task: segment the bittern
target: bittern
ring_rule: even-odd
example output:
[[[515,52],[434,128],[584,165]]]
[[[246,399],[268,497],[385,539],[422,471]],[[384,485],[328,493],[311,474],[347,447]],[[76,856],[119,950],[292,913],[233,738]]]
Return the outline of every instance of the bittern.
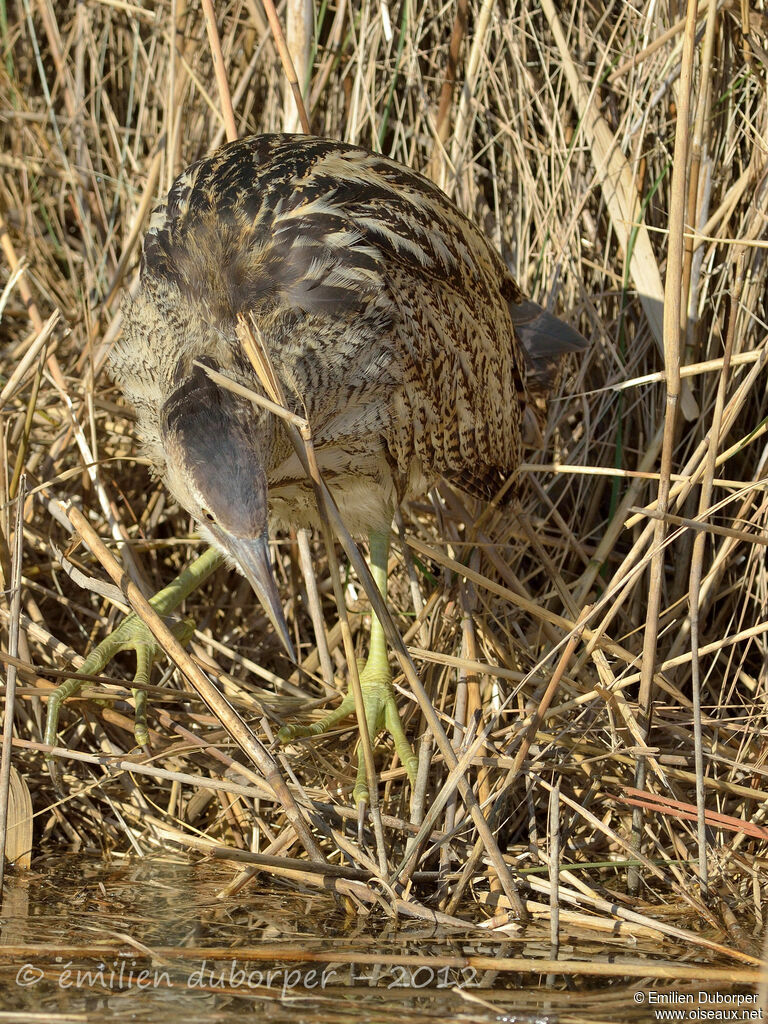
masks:
[[[268,556],[268,522],[315,527],[319,518],[312,485],[275,413],[232,392],[206,372],[209,367],[262,395],[263,389],[236,329],[241,313],[254,325],[291,409],[308,420],[319,469],[351,534],[369,538],[372,574],[385,597],[390,524],[396,507],[444,477],[469,494],[489,498],[520,463],[522,418],[527,404],[547,391],[561,356],[587,344],[579,333],[524,296],[487,238],[433,183],[415,171],[363,148],[318,138],[270,133],[233,142],[183,171],[153,216],[144,242],[139,292],[126,302],[123,332],[110,357],[113,376],[135,409],[147,454],[173,496],[196,520],[205,539],[243,570],[289,651],[290,640]],[[386,723],[393,733],[399,726],[383,629],[373,616],[369,653],[361,678],[371,740]],[[367,793],[361,759],[355,797]],[[413,782],[414,760],[407,745],[403,759]],[[349,697],[330,722],[352,710]],[[283,729],[283,741],[302,732]]]

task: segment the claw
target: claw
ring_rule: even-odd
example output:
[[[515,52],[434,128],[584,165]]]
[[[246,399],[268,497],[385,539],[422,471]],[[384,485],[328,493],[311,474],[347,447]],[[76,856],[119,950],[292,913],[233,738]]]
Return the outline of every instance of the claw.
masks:
[[[392,685],[392,674],[388,664],[387,647],[384,632],[377,618],[373,615],[371,625],[370,650],[367,662],[358,664],[367,727],[372,747],[377,734],[386,730],[392,736],[396,750],[413,788],[416,782],[418,763],[403,730]],[[348,693],[339,707],[320,721],[309,727],[285,726],[278,732],[278,742],[285,743],[299,737],[314,736],[327,731],[355,711],[354,696]],[[380,593],[386,597],[389,530],[380,532],[372,531],[370,537],[371,571]],[[370,799],[362,744],[358,746],[358,767],[353,797],[360,814]]]
[[[99,675],[110,661],[120,652],[130,650],[135,651],[137,664],[134,680],[142,688],[132,688],[136,709],[134,733],[137,745],[142,747],[148,745],[149,735],[146,720],[146,694],[144,687],[148,684],[152,666],[164,653],[149,629],[135,614],[131,613],[121,623],[118,628],[101,642],[85,659],[79,673],[65,680],[48,698],[44,740],[47,745],[55,746],[61,705],[67,699],[79,693],[85,681],[82,676]],[[174,581],[151,598],[150,603],[156,612],[164,617],[169,616],[193,590],[205,580],[222,562],[222,557],[214,548],[207,550],[178,576]],[[194,621],[188,618],[174,621],[171,629],[180,643],[187,644],[194,632]],[[46,755],[50,775],[57,790],[61,786],[55,760],[51,755]]]
[[[389,732],[393,739],[395,748],[413,786],[416,780],[418,761],[414,754],[403,729],[388,668],[384,672],[379,664],[371,666],[370,659],[360,671],[360,680],[363,696],[367,726],[372,746],[377,735],[383,731]],[[329,731],[345,718],[354,714],[354,699],[352,693],[347,693],[339,707],[311,726],[282,726],[277,735],[278,742],[284,744],[298,738],[316,736]],[[358,808],[368,803],[370,798],[362,749],[359,744],[357,755],[357,774],[352,796]]]

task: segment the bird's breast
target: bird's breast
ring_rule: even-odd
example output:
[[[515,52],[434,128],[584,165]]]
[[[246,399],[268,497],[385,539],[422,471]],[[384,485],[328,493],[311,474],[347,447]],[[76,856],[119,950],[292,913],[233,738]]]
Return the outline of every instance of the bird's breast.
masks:
[[[359,538],[366,537],[371,530],[381,530],[389,528],[398,497],[394,478],[383,449],[361,453],[335,447],[315,450],[320,473],[332,496],[346,527],[352,535]],[[269,475],[269,504],[271,517],[280,524],[315,528],[321,525],[312,482],[306,479],[298,459],[294,454]]]

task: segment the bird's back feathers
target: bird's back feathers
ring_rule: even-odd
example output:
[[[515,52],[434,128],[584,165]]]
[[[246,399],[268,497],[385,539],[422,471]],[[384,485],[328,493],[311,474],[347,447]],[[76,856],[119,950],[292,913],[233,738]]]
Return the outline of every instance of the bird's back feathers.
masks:
[[[134,392],[137,362],[159,379],[152,386],[174,390],[166,352],[152,353],[157,346],[171,346],[176,361],[207,354],[246,383],[256,380],[234,332],[239,313],[253,315],[287,394],[308,413],[316,446],[338,478],[362,472],[391,477],[398,500],[413,494],[442,474],[474,494],[489,495],[519,463],[521,411],[529,397],[537,397],[550,385],[562,354],[586,344],[579,334],[525,298],[482,233],[428,179],[384,157],[342,143],[302,136],[266,135],[236,141],[187,169],[175,182],[164,205],[154,212],[144,245],[140,296],[127,312],[126,339],[113,364],[118,381]],[[265,458],[271,494],[278,497],[287,454],[275,451]],[[145,435],[160,431],[149,402],[139,413]]]

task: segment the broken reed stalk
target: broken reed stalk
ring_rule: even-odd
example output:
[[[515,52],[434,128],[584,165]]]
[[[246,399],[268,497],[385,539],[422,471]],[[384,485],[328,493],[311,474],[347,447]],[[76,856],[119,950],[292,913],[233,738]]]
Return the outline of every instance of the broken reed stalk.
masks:
[[[689,594],[691,630],[694,753],[697,781],[696,791],[698,818],[697,837],[699,852],[699,872],[702,886],[706,889],[708,884],[708,868],[706,852],[706,809],[705,805],[703,740],[701,718],[701,691],[699,665],[697,651],[699,637],[698,622],[698,607],[706,535],[700,531],[693,540],[689,581]],[[710,106],[711,67],[717,17],[716,0],[710,0],[707,12],[706,30],[701,59],[701,77],[692,142],[691,168],[688,184],[688,227],[698,224],[699,186],[705,119]],[[686,302],[681,308],[681,332],[683,339],[687,339],[689,326],[689,306],[693,311],[695,292],[691,286],[693,258],[693,238],[686,235],[685,242],[682,295]],[[732,351],[732,330],[729,322],[729,338],[726,343],[712,426],[713,436],[719,435],[725,397],[726,384]],[[707,468],[700,495],[699,510],[701,514],[709,506],[714,478],[716,451],[710,446],[707,458]],[[736,311],[731,302],[731,320]]]
[[[302,814],[271,755],[245,724],[229,703],[191,659],[166,624],[156,613],[134,582],[130,580],[80,511],[71,506],[64,510],[72,525],[98,559],[125,596],[131,606],[166,652],[177,665],[216,717],[259,770],[281,804],[300,841],[311,859],[321,861],[325,859],[316,844]]]
[[[345,526],[333,499],[320,475],[312,450],[309,424],[299,432],[291,420],[295,418],[285,406],[274,371],[269,364],[269,356],[245,318],[240,318],[241,335],[251,340],[250,353],[260,352],[266,364],[266,370],[261,370],[262,365],[257,359],[252,362],[263,384],[273,391],[273,399],[279,396],[286,415],[282,415],[284,425],[305,472],[314,485],[321,519],[325,527],[329,561],[334,560],[333,533],[337,537],[354,568],[376,615],[416,697],[446,762],[451,769],[457,769],[458,761],[433,706],[424,688],[363,556]],[[460,774],[459,788],[486,850],[499,874],[499,879],[506,894],[524,919],[526,915],[516,887],[469,782]],[[350,634],[347,648],[348,664],[360,729],[360,738],[365,754],[367,771],[369,752],[373,768],[372,750],[366,751],[365,745],[368,735],[359,680]],[[339,583],[337,598],[339,615],[343,618],[346,614],[345,604]],[[334,533],[326,530],[329,525]],[[371,793],[372,800],[377,798]]]
[[[350,685],[354,698],[360,744],[363,751],[369,795],[371,817],[374,827],[380,873],[387,874],[387,860],[378,801],[378,784],[359,674],[335,550],[333,533],[329,517],[328,503],[330,496],[324,488],[315,457],[308,421],[290,412],[277,375],[256,324],[241,316],[238,323],[238,335],[254,370],[272,405],[273,410],[281,419],[307,476],[312,481],[338,614]]]

